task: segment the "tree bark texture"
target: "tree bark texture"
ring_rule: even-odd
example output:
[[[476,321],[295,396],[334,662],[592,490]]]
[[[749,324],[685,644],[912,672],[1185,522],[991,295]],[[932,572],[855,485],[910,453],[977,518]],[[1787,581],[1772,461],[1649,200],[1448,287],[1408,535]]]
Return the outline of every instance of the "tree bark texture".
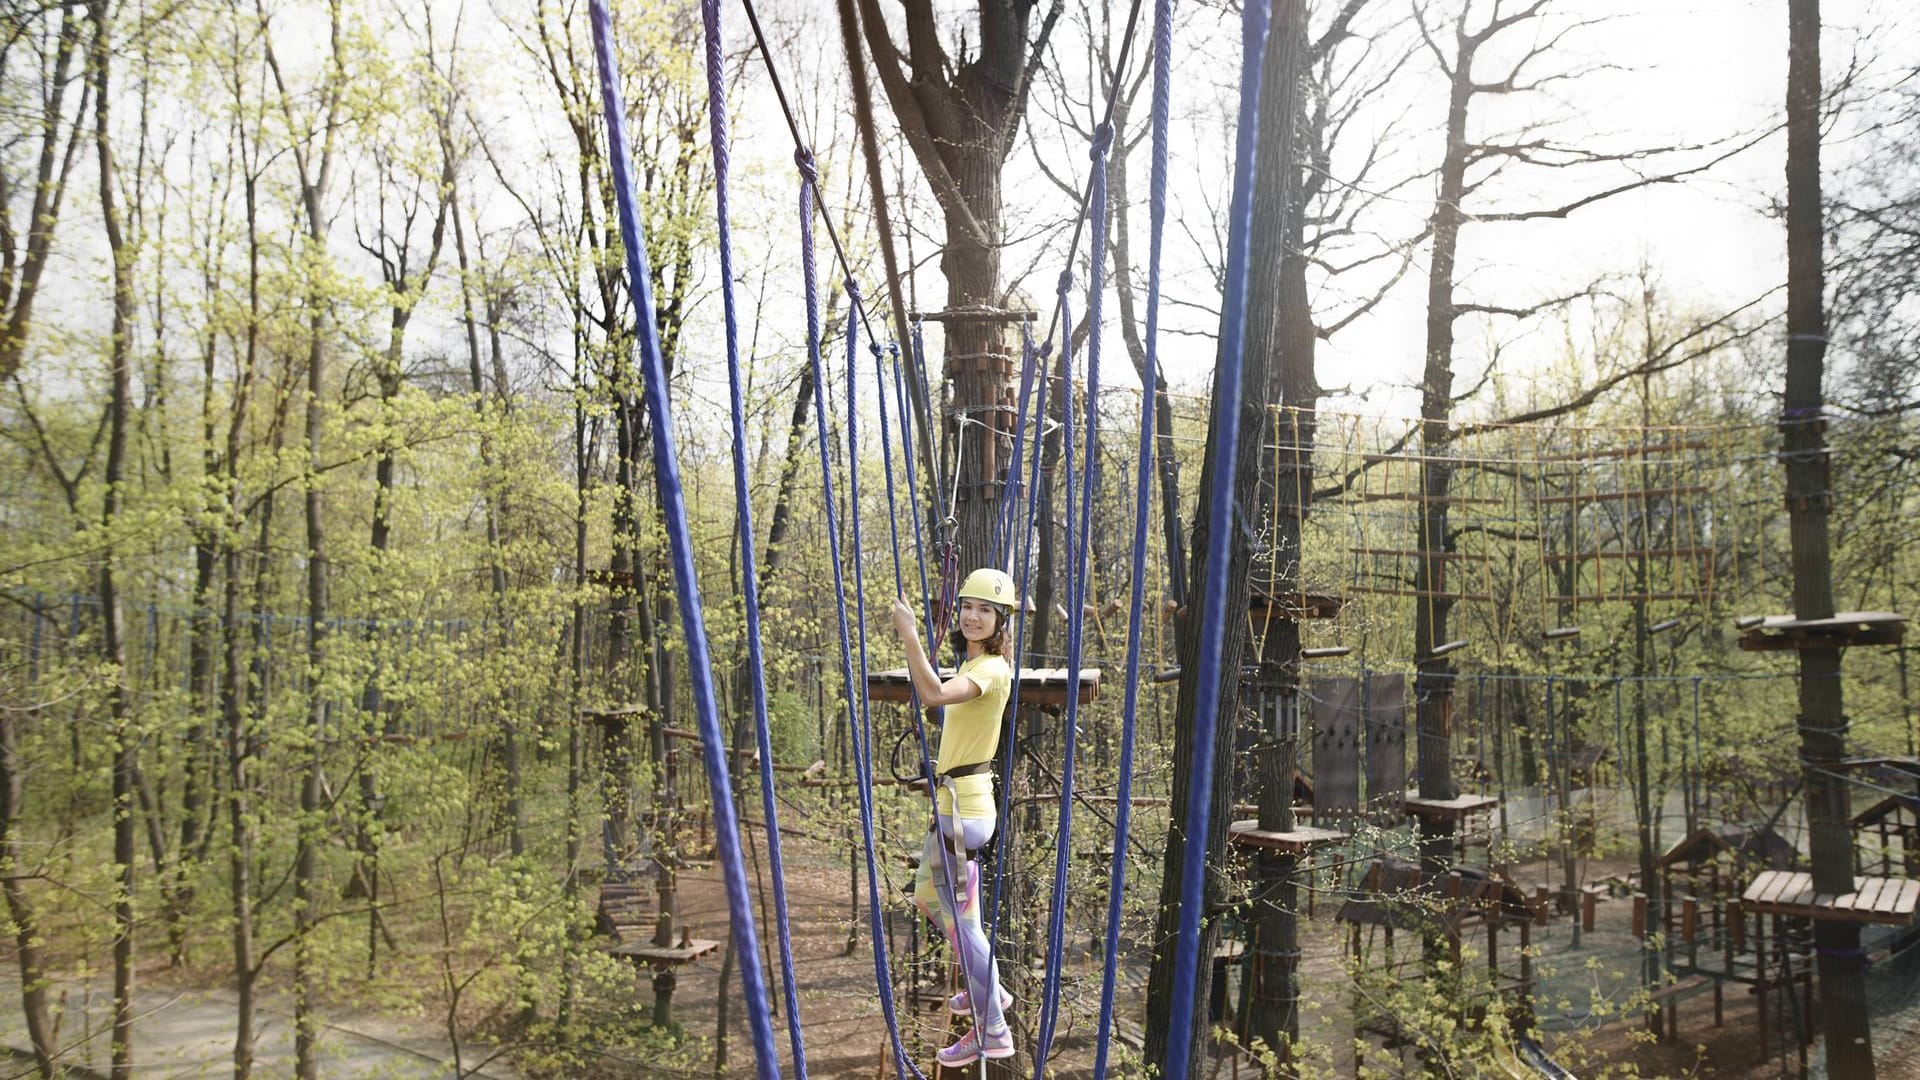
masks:
[[[122,231],[115,163],[110,140],[110,80],[112,51],[107,0],[91,0],[88,7],[93,36],[87,71],[93,86],[94,134],[103,225],[113,268],[113,309],[110,342],[109,434],[100,525],[106,538],[100,562],[100,587],[104,629],[105,661],[111,681],[108,692],[111,721],[113,833],[115,871],[113,965],[114,997],[110,1072],[114,1080],[125,1080],[132,1075],[136,828],[135,794],[138,739],[132,728],[131,694],[126,677],[126,644],[123,607],[118,589],[116,544],[113,537],[123,507],[132,385],[133,254]]]
[[[947,282],[947,308],[998,307],[1001,303],[1002,169],[1024,111],[1033,58],[1041,54],[1060,5],[1052,5],[1035,42],[1028,42],[1032,0],[979,0],[972,58],[956,68],[945,53],[932,0],[905,0],[901,17],[908,42],[904,55],[892,38],[878,0],[859,0],[860,20],[881,83],[899,127],[934,192],[944,217],[945,239],[940,265]],[[949,398],[946,475],[957,475],[954,540],[962,570],[991,562],[994,519],[1003,482],[1014,409],[1013,363],[1005,342],[1005,324],[990,319],[947,323],[945,368]]]
[[[1261,520],[1271,524],[1267,572],[1254,577],[1275,600],[1304,592],[1302,530],[1312,489],[1311,464],[1318,390],[1314,367],[1316,332],[1307,290],[1301,150],[1306,121],[1304,92],[1307,10],[1303,0],[1286,0],[1276,5],[1264,63],[1259,175],[1270,178],[1255,195],[1250,295],[1258,298],[1248,314],[1247,350],[1271,355],[1262,401],[1282,401],[1276,424],[1262,423],[1262,435],[1281,446],[1277,455],[1261,453],[1255,466],[1262,471]],[[1298,972],[1297,857],[1264,851],[1258,858],[1252,913],[1253,937],[1245,968],[1252,983],[1249,1034],[1288,1062],[1289,1048],[1299,1038]],[[1299,687],[1302,629],[1298,619],[1284,614],[1267,621],[1255,683],[1273,723],[1260,732],[1258,803],[1261,829],[1285,832],[1293,827],[1291,801],[1299,732]]]
[[[1460,32],[1450,80],[1444,152],[1432,222],[1432,251],[1429,271],[1421,413],[1422,429],[1418,516],[1415,581],[1415,703],[1420,797],[1446,800],[1459,795],[1452,762],[1451,713],[1455,669],[1449,661],[1433,656],[1434,647],[1447,641],[1452,601],[1445,596],[1451,467],[1445,460],[1450,448],[1456,311],[1454,292],[1456,264],[1470,151],[1466,130],[1469,103],[1473,93],[1472,67],[1480,36]],[[1419,820],[1424,880],[1438,881],[1453,853],[1454,823],[1447,818],[1427,817]]]
[[[1186,610],[1177,627],[1176,648],[1181,672],[1175,716],[1172,806],[1177,808],[1167,838],[1154,959],[1149,973],[1146,1060],[1164,1073],[1171,1034],[1168,1014],[1175,975],[1172,944],[1178,935],[1185,845],[1202,842],[1211,858],[1224,851],[1233,800],[1233,761],[1243,665],[1249,640],[1247,615],[1253,560],[1249,520],[1239,509],[1262,506],[1264,443],[1271,429],[1269,406],[1296,327],[1282,324],[1280,269],[1292,232],[1288,226],[1300,56],[1298,24],[1305,20],[1304,0],[1282,0],[1263,57],[1261,117],[1249,270],[1247,331],[1239,401],[1225,391],[1223,366],[1216,361],[1210,430],[1230,407],[1241,410],[1233,493],[1233,533],[1228,545],[1228,588],[1226,611]],[[1208,832],[1205,836],[1191,836],[1184,820],[1195,753],[1198,653],[1204,625],[1224,621],[1218,699],[1232,715],[1217,718]],[[1215,461],[1209,436],[1195,511],[1188,582],[1206,581]],[[1224,901],[1225,882],[1217,867],[1209,864],[1198,956],[1211,958],[1218,935],[1213,917]],[[1201,1075],[1208,1061],[1208,1009],[1197,1006],[1192,1017],[1193,1075]],[[1307,352],[1305,385],[1312,385],[1310,347]]]
[[[1823,375],[1826,334],[1820,164],[1822,87],[1819,0],[1789,0],[1789,69],[1786,99],[1787,131],[1788,332],[1786,386],[1781,424],[1787,484],[1795,614],[1800,619],[1829,618],[1834,612],[1828,520],[1832,503],[1830,458],[1825,438]],[[1799,723],[1814,886],[1819,892],[1841,894],[1853,891],[1853,861],[1848,782],[1837,766],[1846,751],[1839,649],[1800,650]],[[1817,967],[1831,1075],[1870,1079],[1876,1075],[1858,924],[1833,920],[1815,922]]]

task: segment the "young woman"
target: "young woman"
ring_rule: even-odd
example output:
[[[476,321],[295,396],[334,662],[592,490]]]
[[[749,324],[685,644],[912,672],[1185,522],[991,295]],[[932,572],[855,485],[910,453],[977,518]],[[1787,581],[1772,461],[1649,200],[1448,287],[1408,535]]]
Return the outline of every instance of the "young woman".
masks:
[[[916,875],[914,897],[922,912],[940,924],[960,959],[968,986],[948,1001],[951,1012],[977,1017],[973,1030],[937,1055],[941,1065],[961,1066],[980,1058],[1009,1058],[1016,1050],[1003,1012],[1012,1002],[1003,990],[980,919],[978,864],[968,854],[983,847],[995,833],[996,811],[992,775],[1003,715],[1012,687],[1010,608],[1015,599],[1011,576],[997,569],[981,568],[968,575],[958,593],[954,645],[966,658],[953,677],[942,681],[924,650],[912,608],[903,596],[892,607],[892,623],[905,648],[909,674],[923,706],[945,709],[934,773],[937,830],[930,827]]]

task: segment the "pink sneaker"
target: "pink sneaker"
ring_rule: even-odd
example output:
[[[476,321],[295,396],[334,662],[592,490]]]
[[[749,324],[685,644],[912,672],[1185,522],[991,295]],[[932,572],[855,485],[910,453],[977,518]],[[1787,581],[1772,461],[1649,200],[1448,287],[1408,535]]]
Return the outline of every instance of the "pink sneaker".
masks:
[[[964,989],[948,998],[948,1008],[952,1014],[965,1016],[972,1015],[970,992]],[[1012,996],[1003,986],[999,991],[998,996],[1002,1011],[1009,1010],[1013,1002]]]
[[[938,1052],[937,1059],[940,1065],[951,1067],[968,1065],[984,1056],[989,1059],[1004,1059],[1014,1056],[1015,1050],[1011,1029],[1003,1027],[998,1033],[983,1033],[981,1026],[976,1024],[967,1034],[950,1046]]]

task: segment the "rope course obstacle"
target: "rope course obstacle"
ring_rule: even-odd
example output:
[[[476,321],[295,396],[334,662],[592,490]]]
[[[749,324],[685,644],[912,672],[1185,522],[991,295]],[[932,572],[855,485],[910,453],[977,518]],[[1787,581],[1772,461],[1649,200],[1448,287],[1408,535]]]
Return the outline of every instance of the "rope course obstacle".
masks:
[[[1491,990],[1461,1012],[1515,1021],[1514,1059],[1551,1075],[1555,1068],[1525,1032],[1535,1023],[1529,932],[1551,918],[1551,892],[1520,880],[1516,844],[1529,827],[1561,858],[1560,911],[1591,931],[1598,894],[1584,889],[1581,852],[1597,843],[1604,772],[1636,787],[1641,834],[1649,832],[1648,694],[1692,679],[1693,740],[1680,739],[1688,823],[1698,822],[1707,767],[1698,727],[1705,676],[1662,671],[1652,637],[1682,624],[1693,634],[1723,634],[1727,602],[1779,594],[1778,508],[1752,492],[1773,454],[1766,428],[1738,423],[1585,427],[1576,423],[1460,423],[1438,447],[1423,449],[1421,425],[1354,415],[1270,413],[1275,470],[1294,431],[1315,429],[1314,481],[1272,512],[1304,522],[1302,591],[1279,591],[1279,566],[1267,560],[1265,584],[1227,579],[1238,412],[1226,408],[1212,430],[1213,491],[1206,578],[1191,613],[1204,627],[1196,664],[1196,750],[1183,829],[1208,833],[1214,738],[1238,738],[1235,702],[1220,700],[1221,620],[1229,588],[1253,588],[1256,641],[1279,619],[1311,619],[1306,718],[1266,725],[1313,750],[1308,769],[1261,762],[1259,818],[1229,827],[1233,848],[1280,862],[1260,877],[1292,903],[1296,872],[1330,878],[1358,960],[1364,928],[1415,930],[1462,961],[1469,928],[1482,929]],[[913,417],[930,414],[925,383],[902,372],[897,345],[878,341],[842,242],[817,207],[815,161],[788,109],[799,170],[806,336],[839,631],[839,658],[879,1005],[896,1076],[921,1076],[894,997],[876,806],[876,701],[905,701],[923,776],[932,776],[923,710],[905,673],[872,670],[860,484],[860,330],[867,329],[896,591],[905,587],[890,417],[896,417],[927,628],[946,630],[957,566],[950,540],[923,536]],[[1092,546],[1102,424],[1100,364],[1108,151],[1115,131],[1096,128],[1083,218],[1091,223],[1089,330],[1081,377],[1057,385],[1066,508],[1066,654],[1061,668],[1019,671],[1010,715],[1045,706],[1061,713],[1056,822],[1034,1068],[1047,1068],[1062,1030],[1074,809],[1082,803],[1079,710],[1093,703],[1101,668],[1086,662],[1098,570]],[[722,739],[659,353],[648,319],[638,319],[641,359],[705,768],[716,851],[726,888],[760,1077],[781,1072]],[[718,0],[703,1],[735,465],[760,794],[774,876],[774,917],[792,1070],[804,1076],[806,1057],[781,865],[776,774],[760,646],[728,209],[728,135]],[[1131,592],[1093,1074],[1106,1073],[1120,970],[1119,933],[1131,829],[1144,607],[1152,403],[1142,395],[1134,478]],[[1046,343],[1027,336],[1012,426],[978,431],[981,459],[996,464],[1001,437],[1011,442],[995,544],[997,558],[1028,573],[1032,558],[1010,559],[1017,535],[1031,545],[1048,413],[1045,364],[1060,330],[1060,370],[1073,372],[1073,280],[1064,273]],[[1407,668],[1455,653],[1478,660],[1472,714],[1458,728],[1480,740],[1475,774],[1497,790],[1423,799],[1407,769]],[[1242,77],[1219,356],[1229,397],[1235,395],[1247,302],[1248,241],[1267,5],[1244,5]],[[1912,920],[1920,887],[1871,877],[1845,897],[1814,893],[1804,874],[1776,868],[1742,886],[1740,909],[1780,919]],[[814,240],[815,221],[825,221],[849,297],[842,411],[851,559],[843,559]],[[1169,1006],[1166,1072],[1183,1077],[1197,1048],[1190,1039],[1200,958],[1207,846],[1187,844]],[[630,284],[640,312],[651,307],[605,1],[594,0],[593,21]],[[1906,623],[1886,612],[1817,621],[1770,617],[1739,625],[1741,651],[1788,650],[1819,644],[1899,644]],[[1169,3],[1154,12],[1154,168],[1146,349],[1152,385],[1165,191]],[[1422,605],[1461,608],[1466,635],[1415,658],[1404,638],[1410,612]],[[1605,626],[1614,641],[1623,620],[1637,640],[1630,676],[1581,651],[1583,626]],[[1422,821],[1445,821],[1444,873],[1398,859]],[[1292,970],[1299,952],[1269,941],[1222,957]],[[1458,476],[1448,497],[1428,495],[1420,471],[1438,461]],[[1625,882],[1668,920],[1670,881]],[[1498,937],[1519,929],[1519,977],[1501,973]],[[1255,683],[1246,696],[1258,712],[1298,689]],[[1422,536],[1435,498],[1451,503],[1448,535]],[[1289,796],[1309,790],[1311,825],[1297,824]],[[1719,695],[1764,672],[1713,674]],[[1509,763],[1520,764],[1525,799],[1509,800]],[[1629,685],[1636,708],[1631,754],[1622,705]],[[959,494],[929,474],[933,506]],[[1420,678],[1465,679],[1451,663]],[[1002,785],[1002,822],[1012,807],[1011,782]],[[1740,924],[1716,911],[1712,932]],[[982,420],[960,417],[958,441]],[[762,58],[773,64],[749,3]],[[1355,1024],[1393,1044],[1394,1031]],[[1008,777],[1019,744],[1008,737]],[[602,895],[612,910],[633,898]]]

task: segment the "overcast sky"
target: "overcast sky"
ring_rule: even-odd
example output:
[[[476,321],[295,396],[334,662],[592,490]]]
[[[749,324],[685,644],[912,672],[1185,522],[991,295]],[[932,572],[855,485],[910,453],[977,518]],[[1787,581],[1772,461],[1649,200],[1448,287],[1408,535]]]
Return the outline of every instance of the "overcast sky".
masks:
[[[1785,93],[1787,18],[1782,0],[1699,0],[1668,5],[1654,0],[1559,0],[1557,17],[1503,40],[1522,49],[1576,21],[1600,20],[1569,35],[1534,74],[1600,66],[1549,96],[1477,100],[1471,136],[1545,118],[1556,122],[1555,138],[1583,146],[1618,149],[1744,141],[1777,123]],[[1644,261],[1651,264],[1666,302],[1678,308],[1719,312],[1746,303],[1784,281],[1784,230],[1766,209],[1784,194],[1784,137],[1775,135],[1702,177],[1632,193],[1584,209],[1565,220],[1470,225],[1462,234],[1460,297],[1516,307],[1573,290],[1602,275],[1631,273]],[[1176,53],[1175,221],[1170,225],[1170,297],[1215,306],[1219,299],[1196,270],[1201,254],[1187,238],[1210,236],[1207,215],[1223,203],[1231,139],[1206,135],[1207,119],[1228,109],[1237,51],[1230,14],[1210,27],[1207,9],[1187,5]],[[1425,250],[1384,305],[1321,347],[1321,383],[1369,393],[1367,399],[1330,401],[1329,406],[1401,413],[1415,410],[1424,336]],[[1358,137],[1401,116],[1405,160],[1416,168],[1432,168],[1442,148],[1446,87],[1425,53],[1364,114],[1333,165],[1337,177],[1370,140]],[[1914,18],[1890,0],[1825,0],[1825,69],[1830,80],[1844,68],[1861,39],[1872,43],[1877,78],[1915,67]],[[1558,350],[1562,327],[1551,317],[1528,322],[1461,320],[1456,355],[1462,381],[1479,370],[1493,338],[1505,348],[1502,370],[1517,378]],[[1619,172],[1531,172],[1470,205],[1501,210],[1558,205],[1625,179]],[[1209,341],[1176,335],[1162,346],[1170,374],[1188,388],[1203,388],[1213,357]],[[1431,212],[1434,183],[1427,180],[1403,189],[1379,210],[1382,231],[1415,232]],[[1064,202],[1047,184],[1009,183],[1009,221],[1031,217],[1030,203]],[[1378,0],[1371,31],[1410,33],[1406,0]],[[1169,313],[1170,324],[1191,331],[1212,330],[1204,313],[1180,308]],[[1316,291],[1316,315],[1337,311],[1348,288],[1337,284]],[[1067,135],[1038,113],[1029,118],[1036,147]],[[1721,152],[1707,149],[1643,168],[1659,173]],[[1485,78],[1504,70],[1496,52],[1476,68]],[[1145,147],[1135,156],[1136,193],[1144,193]],[[1845,160],[1847,145],[1826,151],[1830,171]],[[938,289],[937,279],[923,272],[922,297]],[[1061,45],[1060,63],[1070,63],[1080,45]],[[1108,379],[1127,382],[1131,375],[1117,364]],[[1144,257],[1144,212],[1138,213],[1139,248]],[[1039,289],[1054,276],[1050,270],[1031,279]],[[1084,161],[1083,150],[1059,160]]]

